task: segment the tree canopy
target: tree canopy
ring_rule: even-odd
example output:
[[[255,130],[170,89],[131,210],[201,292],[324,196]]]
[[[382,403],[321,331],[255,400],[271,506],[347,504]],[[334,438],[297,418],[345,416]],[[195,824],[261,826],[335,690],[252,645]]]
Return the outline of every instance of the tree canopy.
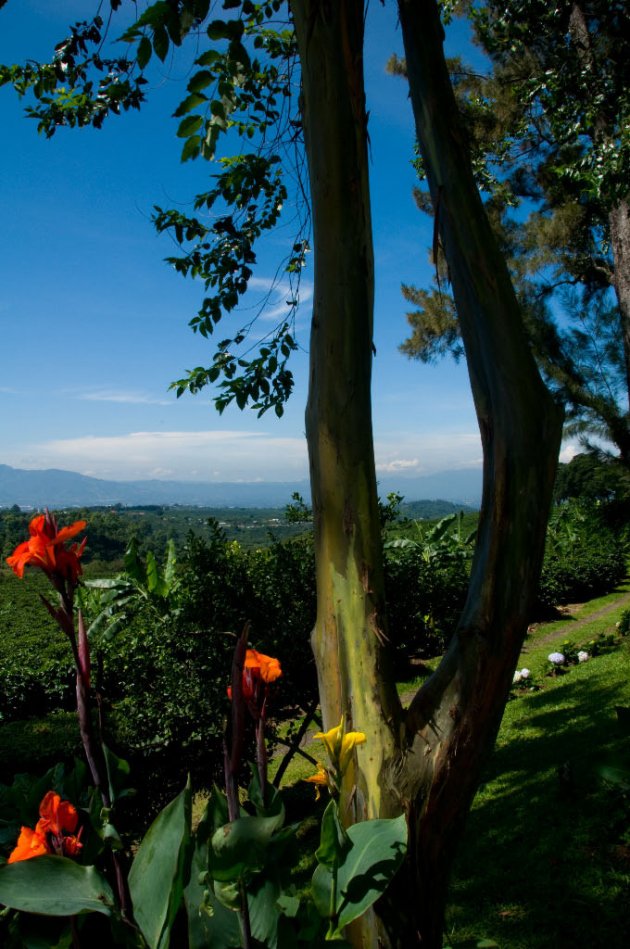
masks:
[[[450,62],[451,75],[471,144],[477,181],[486,196],[486,205],[510,268],[526,317],[532,348],[548,382],[568,408],[567,434],[611,442],[626,468],[630,462],[628,399],[630,387],[629,305],[630,295],[628,184],[630,180],[629,97],[629,20],[626,4],[598,0],[550,4],[530,0],[481,4],[459,4],[471,17],[477,42],[489,59],[489,72],[480,74],[459,61]],[[430,362],[450,352],[458,359],[462,352],[456,311],[442,279],[432,290],[405,285],[402,293],[419,308],[408,315],[412,333],[400,348],[409,356]],[[404,63],[393,60],[391,70],[404,73]],[[416,196],[421,209],[428,206],[420,190]]]

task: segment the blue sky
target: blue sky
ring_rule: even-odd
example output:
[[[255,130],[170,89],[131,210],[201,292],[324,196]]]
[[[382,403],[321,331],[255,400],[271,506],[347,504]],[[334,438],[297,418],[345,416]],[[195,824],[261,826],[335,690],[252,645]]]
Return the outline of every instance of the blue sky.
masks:
[[[3,141],[0,193],[3,223],[0,293],[2,344],[0,360],[0,463],[26,468],[57,467],[110,479],[152,478],[213,481],[297,480],[308,476],[303,416],[306,397],[309,306],[313,272],[304,271],[297,337],[303,349],[293,363],[297,386],[283,418],[230,408],[220,418],[211,404],[211,393],[177,399],[167,386],[194,366],[211,364],[211,345],[187,327],[202,297],[202,288],[176,274],[162,259],[173,250],[169,238],[156,236],[150,221],[153,204],[187,209],[195,192],[206,188],[213,167],[199,161],[182,165],[173,111],[185,91],[187,63],[168,61],[152,74],[148,105],[140,112],[110,119],[102,130],[61,130],[49,141],[38,135],[12,90],[0,88]],[[481,464],[481,450],[465,366],[446,361],[432,368],[410,361],[397,352],[407,327],[400,282],[429,285],[431,225],[416,209],[411,197],[413,126],[404,83],[385,74],[385,63],[391,52],[403,52],[393,2],[370,4],[367,32],[366,59],[376,265],[374,396],[375,451],[379,476],[399,474],[402,493],[406,477]],[[65,36],[67,24],[88,13],[90,5],[76,0],[53,3],[11,0],[0,12],[0,63],[48,58],[54,44]],[[273,276],[277,252],[292,236],[286,228],[266,250],[256,275],[261,294]],[[457,24],[450,47],[461,50],[467,31]],[[283,308],[285,298],[280,291],[273,302]]]

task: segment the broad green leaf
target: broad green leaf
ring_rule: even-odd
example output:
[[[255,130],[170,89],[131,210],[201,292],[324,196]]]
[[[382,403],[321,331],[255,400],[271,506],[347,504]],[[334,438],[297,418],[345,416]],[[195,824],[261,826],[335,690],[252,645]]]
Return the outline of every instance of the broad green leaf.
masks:
[[[146,558],[146,566],[147,588],[150,593],[161,595],[161,579],[158,565],[155,556],[152,551],[148,551]]]
[[[269,878],[262,874],[247,887],[249,912],[252,934],[254,938],[268,949],[276,949],[278,941],[278,926],[280,911],[277,901],[281,894],[281,890],[278,882]]]
[[[403,860],[407,843],[407,827],[405,815],[392,819],[381,819],[364,821],[349,827],[347,833],[352,845],[338,866],[336,903],[339,930],[364,913],[386,889]],[[314,901],[321,915],[329,918],[332,887],[332,873],[328,867],[320,864],[314,872],[312,883]]]
[[[138,850],[129,875],[129,886],[132,898],[134,917],[151,949],[166,949],[169,945],[170,931],[181,903],[188,875],[191,852],[190,822],[191,816],[191,793],[188,785],[158,816],[147,832]]]
[[[196,65],[205,66],[211,65],[219,59],[221,55],[218,51],[213,49],[214,50],[209,50],[203,53],[195,62]]]
[[[188,84],[188,91],[191,93],[198,93],[200,92],[214,81],[215,77],[209,70],[201,70],[193,75]]]
[[[201,129],[203,122],[203,117],[196,115],[191,115],[183,119],[179,126],[176,135],[181,138],[186,138],[192,135]]]
[[[320,843],[315,855],[317,862],[331,868],[335,862],[340,863],[344,854],[351,845],[348,835],[341,825],[338,814],[338,806],[335,800],[331,800],[325,809],[322,819],[320,835]]]
[[[198,139],[193,137],[187,139],[182,150],[181,157],[182,162],[197,158],[201,151],[201,145]]]
[[[0,904],[21,911],[54,916],[67,916],[90,912],[97,912],[109,916],[115,904],[113,893],[108,883],[94,866],[82,866],[67,858],[49,855],[11,864],[0,868]]]
[[[167,546],[167,554],[163,577],[167,594],[172,592],[176,581],[176,571],[177,559],[175,543],[173,539],[169,539]]]
[[[274,817],[281,818],[278,823],[278,827],[282,826],[285,816],[285,810],[281,792],[271,784],[267,783],[265,791],[265,797],[262,796],[260,780],[257,768],[252,765],[252,779],[248,788],[248,795],[249,801],[255,806],[257,815],[263,817]]]
[[[112,804],[117,800],[122,797],[128,796],[130,792],[134,793],[131,788],[126,787],[129,778],[130,770],[129,763],[124,759],[117,756],[102,742],[102,749],[106,767],[108,782],[110,799]]]
[[[155,28],[153,35],[153,48],[159,59],[163,62],[165,59],[168,52],[169,44],[169,36],[167,30],[163,25],[160,25]]]
[[[282,825],[283,815],[267,818],[247,816],[242,817],[219,828],[212,837],[211,845],[210,870],[214,879],[221,882],[229,882],[242,878],[245,874],[262,868],[265,860],[265,852],[273,833]]]
[[[136,59],[140,69],[144,69],[150,60],[152,53],[152,44],[148,37],[144,36],[139,42],[136,54]]]
[[[233,949],[240,946],[240,929],[237,914],[231,909],[226,908],[215,895],[210,879],[206,885],[199,880],[207,869],[208,845],[207,840],[197,840],[194,851],[189,882],[184,892],[184,896],[188,920],[189,949]]]
[[[173,114],[176,117],[180,117],[186,115],[203,103],[207,102],[207,97],[204,95],[196,92],[188,95],[180,104]]]
[[[214,880],[213,885],[214,894],[224,908],[227,908],[232,911],[238,911],[241,907],[241,883],[237,881],[223,882]]]

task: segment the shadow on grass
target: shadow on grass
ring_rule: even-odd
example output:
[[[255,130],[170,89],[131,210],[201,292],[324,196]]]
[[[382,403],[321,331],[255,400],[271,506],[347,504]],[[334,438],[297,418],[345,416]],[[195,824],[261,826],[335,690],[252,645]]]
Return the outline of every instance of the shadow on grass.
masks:
[[[520,699],[523,705],[498,742],[468,824],[451,887],[449,916],[452,944],[470,935],[495,939],[501,948],[622,949],[630,945],[629,895],[630,891],[630,841],[628,802],[618,790],[601,785],[596,772],[596,763],[616,754],[630,759],[627,743],[617,725],[614,705],[630,702],[628,686],[607,683],[605,674],[594,674],[562,683],[562,688],[552,688]]]

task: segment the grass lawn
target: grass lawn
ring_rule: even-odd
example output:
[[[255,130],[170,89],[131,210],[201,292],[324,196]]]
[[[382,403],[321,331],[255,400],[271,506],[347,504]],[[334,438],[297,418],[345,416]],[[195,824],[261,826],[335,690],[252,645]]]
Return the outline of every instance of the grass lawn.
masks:
[[[550,676],[549,654],[567,647],[592,649],[588,644],[599,635],[615,634],[615,626],[628,602],[629,583],[615,593],[567,611],[553,622],[533,626],[518,665],[529,669],[535,691],[515,690],[507,706],[497,743],[472,810],[453,877],[448,910],[446,944],[456,949],[484,945],[513,949],[625,949],[630,944],[630,793],[602,781],[598,766],[625,760],[630,773],[630,742],[618,726],[615,705],[630,706],[630,637],[617,637],[616,647],[579,665],[570,666],[564,675]],[[282,783],[295,784],[314,770],[306,760],[295,757]],[[422,679],[399,686],[403,701],[409,701]],[[321,755],[319,742],[312,742],[313,725],[304,749],[314,756]]]
[[[615,650],[568,669],[565,675],[548,677],[548,653],[561,649],[566,640],[579,647],[601,632],[614,632],[622,606],[603,617],[596,614],[616,597],[589,602],[568,621],[538,626],[526,643],[520,666],[527,665],[540,691],[518,694],[508,703],[496,747],[473,807],[452,882],[448,915],[447,943],[452,946],[475,945],[484,938],[504,949],[545,949],[553,947],[625,949],[630,941],[630,776],[625,791],[602,780],[598,766],[623,762],[630,769],[630,739],[622,734],[614,706],[630,706],[630,641],[626,637]]]

